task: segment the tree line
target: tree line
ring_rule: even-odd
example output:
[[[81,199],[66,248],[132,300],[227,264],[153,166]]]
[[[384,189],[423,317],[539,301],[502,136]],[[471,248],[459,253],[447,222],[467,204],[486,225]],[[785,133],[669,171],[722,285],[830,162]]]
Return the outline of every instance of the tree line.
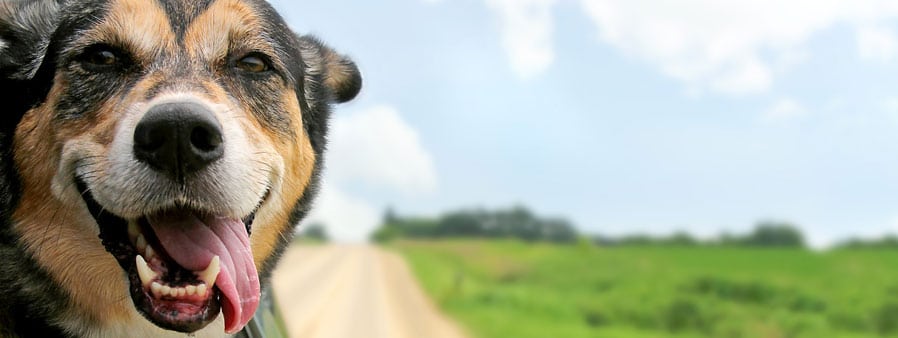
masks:
[[[723,234],[713,239],[700,239],[684,231],[665,236],[638,234],[619,236],[590,235],[582,233],[569,221],[563,218],[539,216],[523,205],[508,208],[491,210],[480,208],[462,209],[446,213],[437,217],[421,217],[398,215],[391,207],[385,211],[380,226],[371,236],[372,241],[382,243],[397,239],[440,239],[463,238],[492,239],[514,239],[532,242],[543,242],[567,244],[576,242],[608,247],[621,246],[710,246],[792,248],[806,248],[805,237],[795,224],[779,221],[761,221],[749,232],[742,234]],[[849,239],[835,245],[834,249],[871,249],[898,248],[898,236],[890,235],[879,238],[871,239]],[[296,239],[308,242],[328,242],[330,238],[325,224],[316,223],[303,226]]]
[[[532,242],[572,243],[576,241],[580,235],[574,226],[566,219],[539,216],[523,206],[517,206],[506,209],[491,210],[479,209],[468,209],[449,212],[437,218],[415,217],[403,217],[396,214],[392,209],[388,209],[384,215],[381,227],[373,233],[372,239],[377,242],[383,242],[398,238],[420,238],[429,239],[454,238],[517,239]]]
[[[806,247],[805,238],[797,226],[787,222],[764,221],[757,224],[753,231],[743,235],[732,235],[726,234],[711,240],[700,240],[684,231],[668,236],[632,235],[617,237],[583,234],[569,221],[563,218],[540,216],[523,206],[515,206],[510,208],[490,210],[480,208],[459,210],[446,213],[438,217],[415,217],[399,216],[392,208],[385,211],[381,226],[370,236],[374,242],[385,242],[399,238],[422,239],[465,238],[500,239],[516,239],[533,242],[570,243],[581,241],[591,242],[601,246],[636,246],[665,245],[687,246],[712,245],[765,247]]]
[[[763,221],[756,224],[753,230],[745,234],[736,235],[732,234],[722,234],[716,238],[701,240],[685,232],[678,232],[668,236],[632,235],[617,237],[595,236],[594,241],[598,244],[604,246],[633,246],[637,245],[644,246],[734,246],[759,247],[802,248],[806,246],[805,238],[797,226],[787,222],[773,221]]]

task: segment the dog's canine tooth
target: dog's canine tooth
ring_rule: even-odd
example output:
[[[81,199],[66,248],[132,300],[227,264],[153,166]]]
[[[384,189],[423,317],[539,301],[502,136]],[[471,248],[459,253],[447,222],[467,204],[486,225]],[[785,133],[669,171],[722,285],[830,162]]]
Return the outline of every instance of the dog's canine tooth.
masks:
[[[215,256],[211,261],[208,266],[204,271],[199,272],[195,272],[200,280],[204,282],[207,287],[210,288],[215,284],[217,277],[220,271],[220,260],[219,256]]]
[[[143,257],[137,254],[136,259],[136,265],[140,279],[144,287],[148,286],[152,283],[154,279],[158,277],[158,274],[151,269]]]

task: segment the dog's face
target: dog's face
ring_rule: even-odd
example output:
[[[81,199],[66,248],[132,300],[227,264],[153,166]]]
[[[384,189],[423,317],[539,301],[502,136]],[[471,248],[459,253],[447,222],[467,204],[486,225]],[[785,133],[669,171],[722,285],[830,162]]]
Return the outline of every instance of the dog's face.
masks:
[[[15,129],[13,156],[22,194],[13,215],[14,228],[36,260],[72,299],[63,326],[80,335],[141,320],[136,312],[163,329],[185,332],[201,330],[222,313],[226,333],[238,332],[254,314],[259,301],[261,275],[264,279],[313,195],[324,146],[329,103],[350,100],[360,89],[360,78],[354,64],[311,38],[296,37],[265,1],[217,0],[117,0],[109,1],[71,1],[59,5],[51,35],[45,39],[26,73],[33,101]]]

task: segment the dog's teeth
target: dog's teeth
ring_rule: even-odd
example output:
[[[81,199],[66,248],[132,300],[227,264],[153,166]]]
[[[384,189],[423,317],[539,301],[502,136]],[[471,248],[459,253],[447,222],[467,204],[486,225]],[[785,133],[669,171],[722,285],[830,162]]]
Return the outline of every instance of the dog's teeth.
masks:
[[[163,285],[161,289],[161,293],[163,296],[167,296],[171,295],[172,289],[170,286],[166,285]]]
[[[151,290],[155,297],[157,297],[161,296],[162,286],[162,285],[157,282],[153,282],[151,285]]]
[[[197,286],[193,285],[190,285],[185,288],[186,292],[187,295],[192,296],[196,294],[197,292]]]
[[[136,239],[136,246],[139,252],[143,252],[147,247],[147,243],[143,235],[139,234]]]
[[[186,296],[187,292],[186,288],[179,288],[178,291],[178,297],[182,297]]]
[[[155,258],[156,255],[154,250],[153,250],[152,246],[148,245],[146,245],[144,250],[145,252],[146,257],[149,259]]]
[[[145,260],[142,256],[138,255],[136,257],[136,265],[141,282],[144,287],[149,286],[158,275],[150,268]]]
[[[207,268],[203,271],[197,273],[199,279],[204,282],[207,287],[211,288],[215,283],[218,275],[220,271],[220,260],[219,256],[215,256],[211,261]]]
[[[200,297],[205,297],[207,293],[208,288],[206,284],[201,284],[197,286],[197,289],[196,294]]]

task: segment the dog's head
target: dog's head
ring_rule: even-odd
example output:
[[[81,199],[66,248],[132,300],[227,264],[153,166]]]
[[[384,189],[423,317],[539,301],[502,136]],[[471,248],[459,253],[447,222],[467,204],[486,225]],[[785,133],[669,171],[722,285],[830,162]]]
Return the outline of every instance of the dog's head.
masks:
[[[313,198],[325,144],[330,103],[351,100],[360,90],[361,78],[354,64],[314,39],[295,35],[264,0],[74,0],[0,4],[0,70],[13,110],[3,118],[15,123],[12,157],[19,195],[12,217],[13,228],[40,265],[71,298],[65,327],[76,332],[132,320],[137,311],[160,328],[191,333],[204,327],[222,312],[227,333],[238,331],[253,316],[259,300],[260,276],[264,279]]]

